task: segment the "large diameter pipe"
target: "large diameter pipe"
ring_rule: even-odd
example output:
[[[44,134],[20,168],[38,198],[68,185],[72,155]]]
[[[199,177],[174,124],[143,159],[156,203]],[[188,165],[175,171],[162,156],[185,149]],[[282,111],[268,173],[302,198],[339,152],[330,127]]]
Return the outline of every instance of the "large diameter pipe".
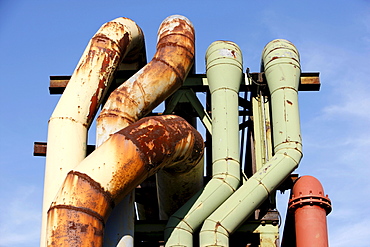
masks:
[[[182,85],[194,62],[195,46],[195,37],[193,25],[186,17],[178,15],[174,15],[165,19],[161,24],[158,31],[158,35],[157,50],[152,60],[144,67],[133,76],[112,92],[102,110],[97,120],[97,136],[96,145],[99,146],[113,134],[117,131],[136,121],[147,114],[179,88]],[[106,246],[115,246],[118,241],[122,242],[121,246],[132,245],[133,239],[133,227],[134,217],[128,216],[127,211],[134,212],[133,205],[132,194],[116,207],[113,213],[115,217],[110,218],[106,225],[110,233],[105,235],[105,242]]]
[[[328,247],[328,236],[326,215],[331,212],[331,202],[327,195],[325,196],[323,188],[320,182],[315,178],[311,176],[301,176],[294,185],[291,198],[289,202],[289,211],[294,215],[295,223],[296,247],[303,247],[313,246],[317,247]]]
[[[194,63],[195,45],[194,43],[195,39],[193,24],[185,17],[177,15],[173,15],[165,19],[160,26],[158,34],[157,50],[152,60],[144,67],[114,91],[110,95],[97,120],[97,146],[100,146],[110,135],[136,121],[147,114],[162,102],[180,87]]]
[[[234,42],[222,41],[216,41],[210,45],[206,53],[207,69],[207,77],[211,92],[212,110],[212,155],[213,171],[212,178],[207,184],[203,190],[198,193],[181,208],[176,213],[171,216],[165,230],[166,246],[193,246],[193,232],[197,230],[206,218],[234,192],[239,185],[240,177],[239,145],[238,126],[238,93],[240,84],[242,80],[242,56],[240,48]]]
[[[274,148],[274,156],[260,169],[250,178],[211,215],[206,219],[200,232],[200,246],[229,246],[229,235],[235,231],[268,197],[298,165],[302,156],[302,149],[297,95],[300,75],[300,68],[298,51],[289,41],[283,40],[274,40],[265,46],[262,56],[265,73],[269,89],[271,94],[272,121]]]
[[[190,125],[180,117],[168,115],[142,119],[113,135],[75,168],[69,172],[62,187],[48,212],[47,246],[102,246],[104,226],[110,213],[116,204],[139,184],[147,178],[163,167],[177,163],[196,163],[202,158],[204,145],[201,135]]]
[[[53,200],[68,172],[81,162],[86,157],[87,131],[108,88],[111,83],[114,73],[122,59],[134,50],[136,52],[144,49],[144,38],[141,30],[132,20],[125,18],[118,18],[114,20],[106,23],[101,27],[90,41],[85,50],[73,74],[49,121],[48,130],[48,146],[47,150],[46,161],[42,218],[41,241],[40,246],[45,246],[46,226],[47,212]]]

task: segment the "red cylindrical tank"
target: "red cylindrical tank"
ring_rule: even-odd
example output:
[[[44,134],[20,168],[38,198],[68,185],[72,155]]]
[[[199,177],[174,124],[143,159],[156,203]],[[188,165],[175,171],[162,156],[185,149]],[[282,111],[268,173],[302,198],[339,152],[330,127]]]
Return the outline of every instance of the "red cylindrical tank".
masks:
[[[320,182],[315,178],[311,176],[303,176],[298,179],[293,188],[292,196],[289,202],[289,210],[291,210],[294,215],[295,220],[296,242],[296,247],[328,247],[328,237],[326,215],[331,212],[331,202],[327,195],[325,196],[323,188]]]

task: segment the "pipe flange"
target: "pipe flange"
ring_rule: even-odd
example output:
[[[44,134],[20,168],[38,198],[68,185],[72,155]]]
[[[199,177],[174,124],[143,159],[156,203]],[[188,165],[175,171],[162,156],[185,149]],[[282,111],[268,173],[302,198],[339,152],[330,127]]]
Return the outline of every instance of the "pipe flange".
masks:
[[[288,206],[289,210],[295,211],[297,208],[302,207],[307,205],[312,206],[316,205],[326,210],[326,215],[327,215],[331,212],[332,208],[330,199],[326,196],[327,197],[321,196],[308,195],[306,196],[301,196],[290,200]]]
[[[324,209],[327,215],[331,212],[332,209],[331,202],[327,195],[325,196],[323,188],[319,180],[314,177],[310,176],[301,176],[295,183],[292,190],[292,194],[288,204],[288,210],[294,211],[298,208],[308,205],[308,206],[312,206],[316,205]]]

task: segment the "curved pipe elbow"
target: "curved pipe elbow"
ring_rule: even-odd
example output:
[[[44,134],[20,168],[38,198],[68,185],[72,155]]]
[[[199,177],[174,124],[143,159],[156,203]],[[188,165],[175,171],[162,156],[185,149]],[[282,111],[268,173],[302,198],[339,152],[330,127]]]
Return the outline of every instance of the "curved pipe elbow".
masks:
[[[142,50],[144,46],[144,38],[141,29],[131,20],[127,18],[118,18],[104,24],[97,32],[90,41],[73,73],[69,82],[60,100],[51,117],[50,121],[60,118],[67,119],[74,122],[77,122],[86,127],[90,125],[105,94],[113,78],[113,75],[123,58],[129,53],[136,50]]]
[[[158,117],[144,118],[113,135],[89,156],[75,169],[69,173],[62,187],[48,212],[48,246],[58,246],[62,243],[73,243],[68,246],[76,246],[83,243],[88,247],[92,240],[96,246],[101,246],[104,225],[113,207],[128,193],[144,180],[153,174],[161,168],[176,162],[190,163],[199,161],[203,154],[204,145],[201,135],[181,117],[167,115]]]
[[[269,194],[276,189],[293,170],[296,169],[302,157],[302,143],[301,138],[297,95],[300,73],[299,57],[298,52],[290,42],[285,40],[275,40],[267,44],[263,52],[263,64],[268,85],[271,95],[272,121],[274,148],[274,156],[231,196],[212,214],[208,217],[203,226],[200,233],[200,246],[228,246],[228,242],[229,234],[236,230],[239,225],[248,217],[252,214],[255,209],[267,199]]]
[[[150,62],[114,91],[110,95],[97,120],[97,144],[98,146],[107,139],[110,135],[136,121],[147,114],[179,88],[189,72],[194,62],[195,46],[194,42],[195,38],[194,29],[190,21],[186,17],[174,15],[169,17],[162,22],[158,32],[158,37],[157,50],[151,62]]]
[[[234,193],[212,214],[206,219],[200,232],[200,246],[229,246],[229,235],[237,229],[244,221],[247,218],[257,209],[291,172],[297,167],[302,156],[301,150],[288,148],[283,150],[279,150],[268,163],[267,163],[245,183]]]

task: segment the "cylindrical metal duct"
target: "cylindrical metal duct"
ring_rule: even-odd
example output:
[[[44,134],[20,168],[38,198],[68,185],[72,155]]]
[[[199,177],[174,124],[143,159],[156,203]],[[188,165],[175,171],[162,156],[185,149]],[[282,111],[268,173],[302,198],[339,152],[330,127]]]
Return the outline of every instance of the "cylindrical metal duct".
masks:
[[[328,247],[328,236],[326,216],[331,212],[331,202],[327,195],[325,196],[323,188],[320,182],[315,178],[311,176],[301,176],[296,182],[293,187],[292,195],[289,204],[289,210],[294,215],[295,223],[296,247],[307,247],[311,246],[320,247]]]
[[[198,164],[179,164],[172,166],[168,166],[162,169],[156,174],[157,184],[157,191],[159,210],[159,220],[166,220],[191,198],[195,194],[203,187],[204,171],[204,159],[201,159]]]
[[[198,193],[174,214],[170,218],[165,230],[166,246],[193,246],[193,233],[213,211],[233,193],[239,185],[240,179],[240,173],[238,125],[238,93],[242,78],[242,55],[240,49],[235,43],[226,41],[216,41],[210,45],[206,53],[207,71],[207,77],[211,92],[212,108],[212,150],[213,176],[204,189]]]
[[[99,146],[113,134],[119,130],[138,120],[150,112],[157,106],[174,92],[182,85],[194,62],[195,46],[195,37],[193,25],[186,17],[178,15],[174,15],[165,19],[161,24],[158,31],[158,35],[157,50],[152,60],[134,75],[111,93],[97,120],[97,138],[96,145]],[[125,199],[115,209],[113,213],[116,217],[108,219],[107,226],[110,233],[105,235],[105,245],[109,247],[116,246],[117,242],[126,236],[127,242],[132,243],[134,217],[128,217],[127,210],[133,214],[133,200]],[[132,194],[129,198],[133,198]]]
[[[49,121],[48,130],[48,142],[46,160],[43,207],[42,217],[41,242],[40,246],[45,246],[47,211],[64,180],[68,172],[81,162],[86,157],[87,131],[108,88],[113,78],[113,75],[122,59],[132,51],[137,52],[145,48],[143,35],[141,30],[132,20],[125,18],[118,18],[103,25],[89,42],[73,74]],[[134,63],[138,61],[131,61]]]
[[[136,121],[150,112],[180,87],[190,70],[194,62],[195,46],[195,38],[194,29],[191,23],[186,17],[175,15],[165,19],[160,26],[158,33],[158,37],[157,50],[151,62],[150,62],[119,87],[111,93],[97,120],[97,146],[99,146],[113,134],[117,131]]]
[[[164,166],[179,163],[189,164],[196,163],[200,160],[203,154],[204,144],[201,135],[189,124],[181,118],[176,116],[167,115],[155,117],[144,118],[113,135],[75,168],[70,172],[48,212],[47,246],[102,246],[104,225],[112,209],[123,197],[129,193],[139,184]]]
[[[302,156],[299,115],[297,94],[300,76],[300,68],[298,51],[289,41],[283,40],[275,40],[266,45],[262,57],[267,81],[271,94],[272,120],[272,126],[274,133],[274,156],[259,170],[250,178],[234,193],[213,213],[206,219],[200,232],[200,246],[229,246],[229,234],[234,232],[258,207],[297,166]]]

